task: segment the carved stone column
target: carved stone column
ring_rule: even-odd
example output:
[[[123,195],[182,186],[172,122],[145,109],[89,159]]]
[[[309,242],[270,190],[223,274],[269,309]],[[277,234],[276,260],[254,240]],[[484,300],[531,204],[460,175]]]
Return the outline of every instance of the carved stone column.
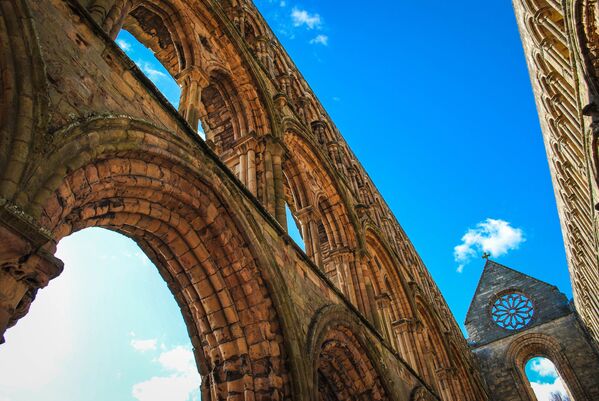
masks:
[[[182,71],[176,78],[181,88],[181,94],[179,106],[179,111],[193,129],[197,130],[199,122],[201,117],[207,115],[201,100],[201,96],[202,90],[206,88],[209,84],[209,79],[199,67],[195,66],[191,66]]]
[[[439,384],[439,392],[441,393],[443,401],[459,401],[455,396],[453,389],[454,385],[455,373],[455,369],[450,367],[443,367],[436,370],[436,376],[438,380]]]
[[[255,197],[257,193],[256,158],[257,147],[258,143],[255,133],[252,133],[244,137],[240,143],[236,145],[239,158],[239,179]]]
[[[397,342],[393,332],[391,318],[391,296],[386,292],[381,294],[376,297],[377,307],[380,317],[384,332],[383,334],[388,340],[393,347],[393,348],[397,349]]]
[[[418,322],[413,319],[402,318],[393,322],[392,327],[397,338],[400,350],[399,351],[402,356],[412,368],[422,374],[417,362],[418,358],[416,352],[413,335],[419,328]]]
[[[324,144],[327,142],[326,127],[326,122],[323,120],[316,120],[311,123],[311,125],[312,131],[316,139],[319,144]]]
[[[266,36],[261,36],[256,39],[256,45],[255,51],[257,57],[260,61],[270,77],[272,77],[274,72],[273,51],[273,47],[271,39]]]
[[[322,257],[315,214],[314,215],[314,210],[310,205],[296,212],[301,224],[302,236],[304,240],[306,254],[311,258],[318,267],[322,269]]]
[[[356,279],[355,274],[357,270],[356,265],[356,259],[353,251],[345,248],[341,248],[330,251],[329,257],[335,267],[340,284],[339,289],[349,298],[350,302],[363,311],[365,311],[365,305],[361,304],[358,299],[358,288],[356,285],[357,280]]]
[[[267,209],[283,227],[286,227],[285,198],[284,189],[283,166],[284,149],[279,140],[270,135],[264,137],[264,156],[265,186],[266,192],[265,201],[265,205]]]

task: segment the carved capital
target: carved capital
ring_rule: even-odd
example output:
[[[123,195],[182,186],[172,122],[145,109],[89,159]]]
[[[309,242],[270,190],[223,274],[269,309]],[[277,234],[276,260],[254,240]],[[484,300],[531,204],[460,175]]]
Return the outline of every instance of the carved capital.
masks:
[[[191,66],[186,68],[179,73],[175,77],[177,81],[181,86],[185,86],[190,84],[193,82],[197,84],[200,89],[206,88],[209,84],[209,78],[203,70],[198,66]]]
[[[396,334],[400,335],[406,333],[419,333],[422,329],[422,325],[420,321],[412,318],[402,318],[392,322],[392,326]]]
[[[11,327],[28,312],[30,304],[35,298],[37,291],[47,285],[50,280],[58,276],[63,271],[63,262],[46,251],[41,249],[34,253],[23,256],[16,260],[11,260],[0,263],[0,343],[4,342],[4,334],[7,328]]]

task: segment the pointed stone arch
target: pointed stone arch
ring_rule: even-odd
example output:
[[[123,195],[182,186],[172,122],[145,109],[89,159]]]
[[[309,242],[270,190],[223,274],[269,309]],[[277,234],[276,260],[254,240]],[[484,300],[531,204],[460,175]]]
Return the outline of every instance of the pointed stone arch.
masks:
[[[449,354],[447,339],[444,332],[442,324],[432,309],[426,304],[422,298],[416,297],[416,306],[418,315],[419,329],[417,335],[419,339],[418,343],[421,348],[421,353],[420,358],[423,374],[436,384],[439,392],[444,399],[453,399],[453,394],[452,381],[454,373]]]
[[[287,158],[283,166],[283,172],[287,178],[285,184],[289,186],[286,192],[289,196],[288,203],[295,205],[297,214],[305,233],[304,239],[309,245],[308,253],[333,279],[353,302],[358,305],[359,296],[356,292],[357,284],[351,277],[351,265],[355,264],[355,257],[346,253],[355,248],[359,240],[357,220],[352,213],[348,196],[342,190],[337,178],[329,173],[325,163],[310,144],[293,130],[287,129],[284,138]],[[360,304],[360,309],[365,306]]]
[[[313,391],[310,399],[314,401],[374,401],[391,400],[389,391],[386,387],[385,372],[375,361],[381,360],[376,350],[369,341],[368,337],[357,321],[344,308],[334,305],[329,305],[320,309],[313,319],[308,334],[307,351],[313,371]]]
[[[27,187],[34,205],[29,211],[40,219],[57,240],[75,231],[92,226],[102,227],[117,231],[134,239],[157,265],[182,309],[205,382],[204,395],[213,400],[252,393],[255,399],[288,399],[291,390],[281,323],[264,274],[268,268],[260,265],[246,223],[241,223],[238,204],[236,213],[222,198],[235,199],[228,188],[201,165],[201,158],[174,137],[146,123],[125,118],[99,118],[76,127],[69,127],[63,133],[63,140],[45,163],[46,174],[40,172],[38,180],[32,180]]]

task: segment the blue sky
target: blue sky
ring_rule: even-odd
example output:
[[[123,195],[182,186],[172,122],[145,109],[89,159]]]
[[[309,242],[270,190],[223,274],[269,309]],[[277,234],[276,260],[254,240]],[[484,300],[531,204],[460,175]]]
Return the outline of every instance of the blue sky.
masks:
[[[483,267],[482,251],[489,251],[495,260],[557,286],[570,298],[571,291],[556,206],[530,82],[510,1],[421,2],[396,1],[365,8],[363,2],[276,1],[260,0],[256,3],[370,175],[418,250],[461,325]],[[190,346],[179,311],[165,285],[134,243],[104,230],[88,230],[62,241],[59,248],[66,265],[65,274],[41,292],[27,317],[7,333],[7,346],[0,347],[0,371],[5,371],[1,361],[17,360],[30,361],[35,357],[36,386],[21,383],[31,362],[7,376],[0,377],[0,401],[59,400],[66,401],[103,399],[153,401],[152,396],[177,381],[187,389],[193,377],[189,369]],[[119,44],[176,106],[179,91],[166,72],[126,31],[119,36]],[[191,389],[174,401],[186,401],[197,395]]]

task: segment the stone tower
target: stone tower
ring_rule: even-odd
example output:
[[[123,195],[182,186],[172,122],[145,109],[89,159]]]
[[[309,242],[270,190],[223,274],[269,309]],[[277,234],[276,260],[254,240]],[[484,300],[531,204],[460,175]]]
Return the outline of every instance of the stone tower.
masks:
[[[477,357],[493,400],[498,401],[536,401],[524,369],[527,362],[533,357],[545,357],[553,362],[575,401],[590,401],[599,400],[599,354],[587,330],[580,320],[573,304],[554,286],[492,261],[487,260],[482,275],[468,311],[465,323],[469,336],[469,345]]]
[[[599,301],[597,286],[599,279],[599,161],[599,55],[599,7],[596,0],[513,0],[515,13],[529,70],[556,198],[576,308],[595,340],[599,345]]]

